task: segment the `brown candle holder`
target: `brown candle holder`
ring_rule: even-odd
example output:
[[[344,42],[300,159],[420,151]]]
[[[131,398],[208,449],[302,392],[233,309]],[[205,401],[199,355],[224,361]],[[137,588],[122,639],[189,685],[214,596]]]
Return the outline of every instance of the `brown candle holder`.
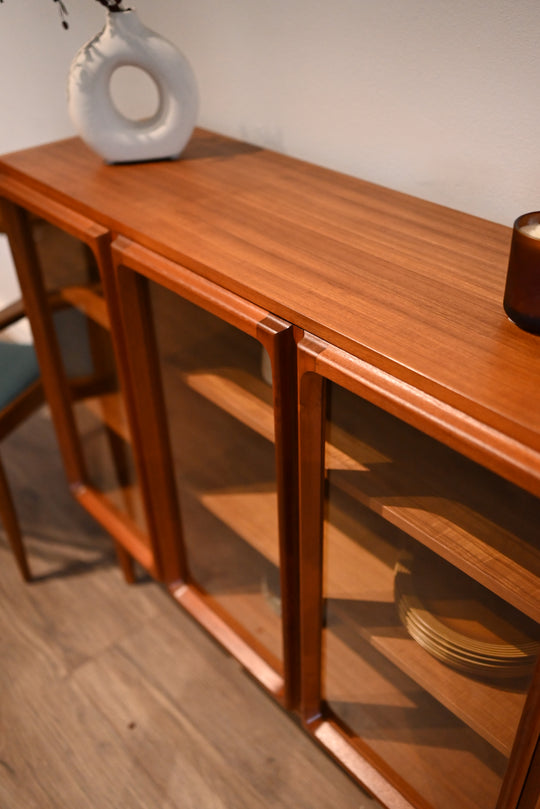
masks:
[[[503,306],[508,317],[519,327],[528,332],[540,334],[540,212],[531,212],[522,215],[515,220],[513,229]]]

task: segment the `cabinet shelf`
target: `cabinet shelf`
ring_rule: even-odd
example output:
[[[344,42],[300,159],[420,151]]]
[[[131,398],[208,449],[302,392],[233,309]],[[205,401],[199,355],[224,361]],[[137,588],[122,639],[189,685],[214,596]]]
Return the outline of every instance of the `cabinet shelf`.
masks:
[[[166,360],[164,375],[173,455],[178,476],[178,491],[185,532],[184,538],[193,582],[218,611],[224,621],[246,640],[278,674],[283,671],[283,638],[280,614],[278,505],[274,469],[274,418],[272,386],[246,368],[227,363],[212,365],[212,356],[207,358],[207,367],[199,371],[186,370],[170,351]]]
[[[278,527],[277,516],[277,495],[274,482],[258,482],[255,474],[253,484],[238,486],[219,486],[215,488],[195,489],[186,479],[182,483],[182,488],[187,487],[204,507],[237,535],[274,565],[279,565]],[[189,373],[179,373],[177,378],[191,390],[216,406],[218,415],[225,414],[268,441],[274,441],[274,429],[271,387],[262,380],[241,369],[233,368],[222,368],[211,372]],[[215,427],[218,431],[228,426],[220,423]]]
[[[411,447],[409,430],[404,426],[392,449],[393,458],[383,450],[379,451],[340,428],[332,427],[332,438],[338,440],[342,455],[350,460],[335,466],[331,452],[327,451],[326,462],[330,482],[353,498],[438,554],[535,620],[540,620],[540,555],[531,526],[539,524],[530,519],[531,508],[538,512],[538,505],[531,496],[500,480],[441,446],[435,448],[420,441],[417,446]]]
[[[280,673],[283,653],[280,614],[276,497],[275,492],[253,489],[249,491],[199,491],[184,483],[181,500],[182,512],[185,519],[185,540],[190,556],[191,573],[198,587],[218,606],[224,620],[248,632],[251,643],[276,671]]]
[[[266,489],[256,486],[240,490],[220,490],[213,492],[198,493],[199,500],[209,512],[216,517],[255,550],[275,566],[279,566],[279,559],[277,513],[277,496],[274,485]]]
[[[326,526],[324,595],[331,601],[329,610],[346,628],[352,647],[356,637],[369,643],[443,705],[502,753],[509,754],[518,720],[523,706],[523,694],[520,690],[504,689],[490,683],[474,679],[452,669],[435,659],[410,638],[401,624],[393,600],[393,570],[400,553],[399,549],[370,532],[365,538],[369,549],[355,541],[332,523]],[[349,521],[348,515],[339,515],[338,522]],[[362,683],[358,688],[358,697],[361,701]]]
[[[185,374],[183,378],[187,385],[268,440],[274,441],[274,430],[271,386],[241,369],[229,368],[210,373],[206,372]],[[364,468],[360,463],[337,447],[327,442],[327,459],[333,468],[355,470]]]
[[[356,638],[358,653],[349,646],[351,638],[326,631],[323,640],[327,656],[333,660],[328,708],[323,706],[323,714],[331,720],[315,730],[315,736],[330,741],[329,749],[339,751],[336,737],[346,740],[362,759],[375,760],[398,773],[407,773],[407,791],[416,790],[413,805],[443,809],[490,807],[495,806],[500,780],[506,767],[506,759],[500,752],[449,712],[362,638]],[[355,764],[348,750],[347,762],[354,773]]]
[[[137,526],[144,526],[146,522],[141,491],[135,480],[131,450],[131,440],[121,391],[114,390],[95,396],[89,396],[75,402],[75,413],[83,441],[82,445],[86,460],[92,472],[90,482],[105,496],[110,506],[128,518]]]
[[[251,429],[269,440],[274,441],[274,431],[271,387],[263,381],[239,369],[222,369],[217,373],[195,373],[187,374],[183,377],[187,385],[239,420]],[[327,458],[333,468],[354,470],[364,468],[349,455],[327,442]]]
[[[102,395],[85,398],[81,404],[94,416],[112,430],[127,443],[130,443],[130,435],[122,396],[119,391],[113,391]]]
[[[234,368],[225,368],[210,372],[198,372],[182,374],[182,378],[186,385],[266,439],[274,441],[274,429],[271,387],[263,381],[240,369]]]
[[[107,330],[110,330],[110,323],[105,300],[101,294],[99,285],[93,286],[71,286],[60,289],[57,293],[60,299],[68,303],[72,306],[78,309],[95,322]]]

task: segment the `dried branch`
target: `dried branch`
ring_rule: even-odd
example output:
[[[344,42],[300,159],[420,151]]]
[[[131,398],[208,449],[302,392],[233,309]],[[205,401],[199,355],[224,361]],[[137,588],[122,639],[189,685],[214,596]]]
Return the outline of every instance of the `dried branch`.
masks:
[[[129,10],[129,9],[122,6],[123,0],[95,0],[105,7],[111,12],[121,12]],[[62,0],[53,0],[53,2],[57,3],[62,26],[65,30],[69,28],[66,18],[68,16],[68,12],[67,8]],[[0,4],[4,2],[4,0],[0,0]]]

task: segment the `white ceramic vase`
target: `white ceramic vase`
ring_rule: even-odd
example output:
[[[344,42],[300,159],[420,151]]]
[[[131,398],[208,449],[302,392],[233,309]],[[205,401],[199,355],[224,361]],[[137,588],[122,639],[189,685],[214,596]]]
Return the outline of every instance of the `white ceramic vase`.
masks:
[[[178,157],[188,142],[196,122],[198,110],[198,93],[194,74],[187,60],[171,43],[142,24],[134,9],[120,12],[107,12],[107,21],[103,30],[79,50],[71,65],[68,83],[68,102],[70,117],[80,137],[109,163],[145,161]],[[148,74],[158,89],[158,103],[156,112],[144,120],[133,120],[124,116],[115,106],[111,93],[111,79],[116,69],[127,66],[136,67]]]

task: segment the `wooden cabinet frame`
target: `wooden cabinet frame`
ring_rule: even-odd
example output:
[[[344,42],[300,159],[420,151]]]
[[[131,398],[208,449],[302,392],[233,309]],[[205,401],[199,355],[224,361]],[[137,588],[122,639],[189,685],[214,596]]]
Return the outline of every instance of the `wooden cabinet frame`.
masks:
[[[159,544],[164,576],[174,597],[234,654],[250,672],[290,709],[297,703],[298,645],[298,595],[296,419],[295,398],[295,348],[293,328],[287,323],[185,268],[123,238],[118,238],[112,245],[120,315],[123,326],[122,342],[126,350],[125,374],[132,389],[136,425],[146,466],[153,471],[148,484],[151,491],[152,515],[156,540]],[[259,654],[237,628],[233,633],[225,617],[212,610],[211,601],[192,581],[183,547],[181,518],[174,485],[174,476],[156,342],[149,299],[148,280],[155,282],[256,339],[268,351],[273,371],[273,393],[281,590],[282,595],[283,677],[277,674],[264,658],[264,650]]]
[[[82,303],[85,314],[111,330],[121,385],[125,393],[125,382],[121,374],[122,337],[117,327],[118,318],[115,312],[115,298],[111,285],[113,281],[110,266],[110,233],[107,229],[9,178],[0,178],[2,214],[18,276],[27,316],[31,325],[43,383],[71,492],[84,508],[98,520],[114,539],[119,561],[127,581],[134,581],[132,559],[136,560],[157,578],[161,578],[160,566],[153,549],[153,540],[130,519],[108,503],[106,497],[92,486],[89,479],[72,407],[72,397],[64,370],[39,261],[33,242],[29,214],[36,216],[74,237],[91,250],[99,270],[105,301],[84,288],[71,288],[62,293],[66,303]],[[144,472],[138,443],[134,434],[134,455],[137,473],[142,482],[142,496],[147,516],[149,512],[149,490],[144,484]],[[128,420],[130,416],[129,398],[125,397]]]
[[[72,492],[115,538],[125,574],[132,577],[131,562],[135,558],[286,707],[299,715],[309,733],[389,809],[429,809],[427,802],[392,765],[327,712],[321,682],[323,524],[325,501],[325,397],[332,382],[416,432],[413,441],[431,439],[479,472],[531,496],[534,515],[540,493],[539,338],[522,332],[506,319],[502,305],[511,229],[198,128],[180,160],[107,167],[77,137],[6,155],[0,160],[2,210],[34,335],[45,388]],[[271,356],[274,401],[264,400],[266,433],[274,432],[277,483],[282,607],[283,666],[192,580],[183,536],[148,289],[150,280],[258,341]],[[89,246],[99,267],[104,296],[93,318],[109,322],[146,520],[146,532],[109,506],[103,495],[90,486],[64,374],[26,213],[39,215]],[[384,503],[372,504],[370,491],[356,487],[354,500],[532,618],[540,620],[540,556],[529,526],[507,554],[504,521],[484,519],[482,531],[466,529],[459,537],[442,525]],[[465,685],[465,707],[432,685],[435,669],[426,665],[423,681],[415,670],[415,684],[467,726],[503,763],[493,769],[496,786],[508,760],[496,809],[540,809],[540,673],[537,669],[522,712],[519,700],[505,734],[505,717],[488,716],[484,694]],[[93,306],[80,288],[65,294],[67,303]],[[394,663],[387,647],[381,670]],[[437,789],[437,775],[432,766],[429,776]],[[469,806],[483,805],[476,792]],[[481,774],[485,760],[473,759]]]
[[[310,335],[305,335],[298,345],[300,538],[301,703],[300,714],[308,731],[371,792],[386,805],[394,807],[416,807],[429,805],[364,742],[356,737],[335,718],[325,712],[321,677],[324,616],[323,589],[323,536],[325,489],[325,458],[326,390],[328,382],[333,382],[439,440],[500,471],[501,460],[493,443],[485,444],[481,452],[471,436],[484,427],[461,417],[459,413],[449,413],[442,423],[439,418],[440,404],[398,382],[393,378]],[[496,809],[534,809],[538,795],[538,748],[540,729],[540,657],[524,704]],[[439,548],[434,542],[433,549],[450,561],[461,566],[460,552],[443,541]],[[462,565],[470,574],[491,583],[489,574],[466,563]],[[538,579],[532,576],[529,583],[533,590],[532,599],[522,604],[530,609],[537,601]],[[522,478],[511,462],[504,466],[508,479]],[[519,570],[515,582],[506,584],[519,590]],[[537,482],[533,476],[532,487],[536,492]],[[452,414],[457,426],[452,430]],[[392,521],[392,513],[384,515]]]

